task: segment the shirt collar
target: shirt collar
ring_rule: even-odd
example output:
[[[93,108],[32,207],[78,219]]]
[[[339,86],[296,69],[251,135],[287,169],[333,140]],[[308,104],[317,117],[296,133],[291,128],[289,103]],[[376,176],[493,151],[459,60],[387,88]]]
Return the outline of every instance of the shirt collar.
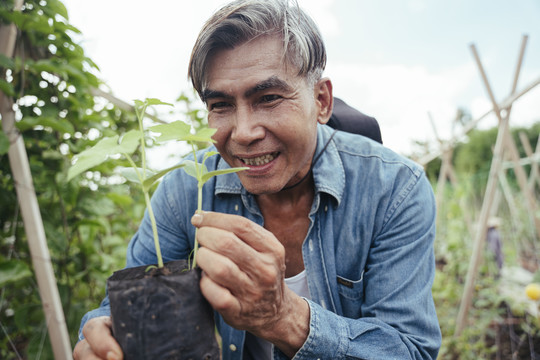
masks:
[[[328,126],[318,125],[317,132],[317,144],[314,159],[324,150],[324,152],[318,159],[313,168],[313,173],[315,185],[315,193],[324,192],[334,197],[339,205],[343,196],[345,185],[345,172],[335,141],[330,139],[334,130]],[[233,173],[231,174],[221,175],[216,178],[215,195],[224,194],[240,194],[245,191],[237,175]],[[220,157],[217,165],[217,169],[225,169],[230,166]]]

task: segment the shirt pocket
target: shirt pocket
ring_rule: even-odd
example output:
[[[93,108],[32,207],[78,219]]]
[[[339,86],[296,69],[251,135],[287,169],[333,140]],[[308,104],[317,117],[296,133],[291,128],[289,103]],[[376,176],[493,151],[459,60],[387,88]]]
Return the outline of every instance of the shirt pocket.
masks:
[[[363,278],[364,272],[362,272],[359,280],[353,280],[337,275],[337,285],[343,312],[343,315],[349,318],[359,318],[362,316],[361,311],[362,305],[364,301],[364,283]]]

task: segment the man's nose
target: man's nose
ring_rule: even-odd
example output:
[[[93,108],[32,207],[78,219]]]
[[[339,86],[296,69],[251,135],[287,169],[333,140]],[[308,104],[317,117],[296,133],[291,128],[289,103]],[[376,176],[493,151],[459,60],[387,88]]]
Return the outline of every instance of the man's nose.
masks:
[[[236,111],[233,131],[231,136],[233,141],[242,145],[249,145],[258,140],[263,139],[265,135],[265,131],[260,121],[252,109],[248,106],[239,106]]]

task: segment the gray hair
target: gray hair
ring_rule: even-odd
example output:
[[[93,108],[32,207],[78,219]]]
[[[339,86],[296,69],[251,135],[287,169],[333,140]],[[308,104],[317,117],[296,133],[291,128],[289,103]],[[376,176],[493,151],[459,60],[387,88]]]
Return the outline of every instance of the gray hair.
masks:
[[[319,29],[313,20],[300,8],[295,0],[291,5],[289,0],[237,0],[226,5],[211,16],[201,30],[192,51],[188,72],[188,76],[191,80],[194,87],[201,97],[207,85],[207,68],[209,60],[215,51],[223,49],[230,49],[261,36],[279,34],[283,39],[283,62],[293,65],[298,71],[298,75],[303,77],[312,85],[321,78],[324,69],[326,65],[326,51]]]

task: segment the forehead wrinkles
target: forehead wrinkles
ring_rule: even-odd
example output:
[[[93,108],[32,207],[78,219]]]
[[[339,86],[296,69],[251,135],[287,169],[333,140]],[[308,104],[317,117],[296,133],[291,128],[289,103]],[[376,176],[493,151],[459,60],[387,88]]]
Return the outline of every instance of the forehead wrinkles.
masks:
[[[202,83],[202,89],[203,91],[211,87],[214,88],[214,84],[210,84],[212,77],[222,78],[223,73],[230,70],[235,71],[235,66],[238,73],[234,74],[235,78],[233,81],[242,76],[248,76],[262,72],[267,71],[268,74],[275,74],[277,80],[287,81],[291,84],[296,81],[298,77],[305,78],[299,75],[299,69],[297,65],[285,57],[279,52],[282,47],[282,40],[279,36],[273,35],[265,35],[240,44],[232,48],[216,48],[210,53]],[[270,85],[280,85],[276,83]],[[232,63],[231,67],[227,66]]]
[[[248,98],[256,94],[256,93],[263,92],[269,89],[277,90],[283,92],[290,93],[296,90],[286,81],[282,79],[275,75],[268,78],[258,82],[253,86],[249,88],[243,93],[243,97]],[[222,91],[218,89],[212,89],[206,88],[202,93],[203,101],[207,101],[214,98],[233,98],[232,94],[228,94],[226,91]]]

